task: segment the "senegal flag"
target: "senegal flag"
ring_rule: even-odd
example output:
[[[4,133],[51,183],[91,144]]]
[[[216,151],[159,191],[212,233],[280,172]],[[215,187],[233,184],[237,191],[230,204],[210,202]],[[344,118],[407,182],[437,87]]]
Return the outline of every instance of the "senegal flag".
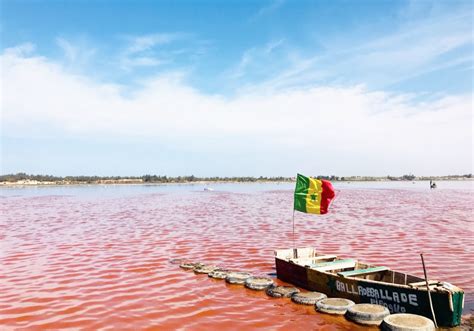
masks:
[[[311,178],[298,174],[297,177],[296,186],[294,196],[294,209],[305,213],[320,214],[326,214],[331,200],[336,196],[332,185],[329,181]]]

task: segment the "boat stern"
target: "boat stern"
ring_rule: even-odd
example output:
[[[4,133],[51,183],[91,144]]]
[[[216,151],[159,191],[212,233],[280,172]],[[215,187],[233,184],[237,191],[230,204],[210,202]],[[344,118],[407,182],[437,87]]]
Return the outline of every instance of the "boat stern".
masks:
[[[294,259],[303,258],[309,258],[313,257],[316,253],[313,248],[296,248],[294,249],[282,249],[274,251],[275,257],[275,263],[277,274],[277,278],[288,283],[298,286],[306,288],[308,281],[307,275],[307,271],[305,267],[292,262]]]
[[[464,306],[464,293],[461,289],[457,288],[457,289],[452,291],[450,297],[452,305],[449,307],[453,306],[452,307],[452,315],[451,326],[457,326],[461,324],[462,313]]]

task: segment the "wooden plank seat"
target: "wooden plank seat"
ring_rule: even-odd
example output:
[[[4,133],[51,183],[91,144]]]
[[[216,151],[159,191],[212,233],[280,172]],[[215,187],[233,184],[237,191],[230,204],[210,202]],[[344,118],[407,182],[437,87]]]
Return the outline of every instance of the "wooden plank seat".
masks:
[[[344,277],[351,277],[358,276],[367,275],[389,270],[390,269],[384,266],[380,266],[382,267],[376,267],[361,269],[359,269],[347,271],[338,272],[338,275]]]
[[[422,287],[426,287],[426,282],[425,280],[423,281],[411,283],[407,284],[411,287],[415,288]],[[439,282],[435,280],[432,280],[428,281],[431,290],[432,287],[433,288],[439,284]]]
[[[305,266],[310,266],[315,263],[318,263],[318,261],[325,260],[329,260],[337,258],[337,256],[335,255],[321,255],[319,256],[309,257],[295,258],[288,260],[292,263]]]
[[[317,260],[335,259],[337,258],[337,255],[319,255],[321,256],[316,256],[312,258],[312,259],[316,261]]]
[[[354,268],[357,262],[355,259],[340,259],[342,260],[337,260],[330,262],[326,262],[316,263],[311,265],[311,268],[316,270],[319,271],[327,271],[344,269],[349,268]]]

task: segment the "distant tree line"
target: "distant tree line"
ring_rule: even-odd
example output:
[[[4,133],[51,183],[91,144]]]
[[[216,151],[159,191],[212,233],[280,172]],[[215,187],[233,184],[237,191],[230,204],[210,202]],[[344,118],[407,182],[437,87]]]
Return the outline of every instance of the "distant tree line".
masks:
[[[400,177],[387,176],[387,179],[390,180],[401,180],[412,181],[416,179],[416,176],[412,175],[414,174],[410,174],[408,175],[404,175]]]
[[[290,181],[293,179],[289,177],[266,177],[262,176],[258,177],[203,177],[197,177],[193,175],[189,176],[184,176],[172,177],[152,175],[145,175],[140,177],[144,182],[149,183],[161,183],[200,182],[202,181],[207,182],[234,181],[241,182],[274,181],[277,182],[286,181]]]
[[[28,180],[47,181],[59,181],[65,179],[62,177],[60,177],[48,175],[31,175],[24,173],[19,173],[15,174],[9,174],[0,176],[0,181],[9,182],[14,182],[22,180]]]
[[[149,174],[141,176],[128,176],[124,177],[120,176],[65,176],[65,177],[46,175],[31,175],[24,173],[19,173],[15,174],[0,175],[0,182],[14,182],[27,180],[43,182],[60,182],[83,183],[96,183],[106,181],[130,181],[134,181],[148,183],[178,183],[199,182],[203,181],[208,182],[218,182],[222,181],[245,182],[270,181],[279,182],[293,180],[289,177],[263,177],[265,176],[256,177],[197,177],[193,175],[173,177],[152,175]]]
[[[22,173],[13,174],[0,175],[0,182],[15,182],[28,180],[42,182],[54,182],[59,184],[76,183],[80,184],[85,183],[89,184],[94,183],[108,183],[106,182],[117,183],[181,183],[204,182],[257,182],[261,181],[270,182],[286,182],[293,181],[295,177],[285,177],[281,176],[275,177],[264,177],[266,176],[254,177],[197,177],[193,175],[173,177],[152,175],[149,174],[141,176],[67,176],[63,177],[47,175],[37,175]],[[324,179],[332,181],[363,181],[380,180],[405,181],[439,179],[457,179],[472,178],[472,174],[440,176],[423,176],[417,177],[413,174],[398,176],[375,177],[367,176],[351,176],[345,177],[320,175],[312,176],[315,178]]]
[[[332,175],[330,176],[319,175],[317,176],[313,176],[313,178],[324,179],[324,180],[337,181],[344,180],[344,177],[341,177]]]

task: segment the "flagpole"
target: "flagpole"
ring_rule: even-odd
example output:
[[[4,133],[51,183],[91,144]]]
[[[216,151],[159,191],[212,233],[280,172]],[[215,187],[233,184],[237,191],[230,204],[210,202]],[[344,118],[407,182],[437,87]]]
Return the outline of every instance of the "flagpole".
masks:
[[[295,209],[293,209],[292,223],[293,225],[293,249],[297,248],[295,246],[295,223],[294,219],[295,213]]]

